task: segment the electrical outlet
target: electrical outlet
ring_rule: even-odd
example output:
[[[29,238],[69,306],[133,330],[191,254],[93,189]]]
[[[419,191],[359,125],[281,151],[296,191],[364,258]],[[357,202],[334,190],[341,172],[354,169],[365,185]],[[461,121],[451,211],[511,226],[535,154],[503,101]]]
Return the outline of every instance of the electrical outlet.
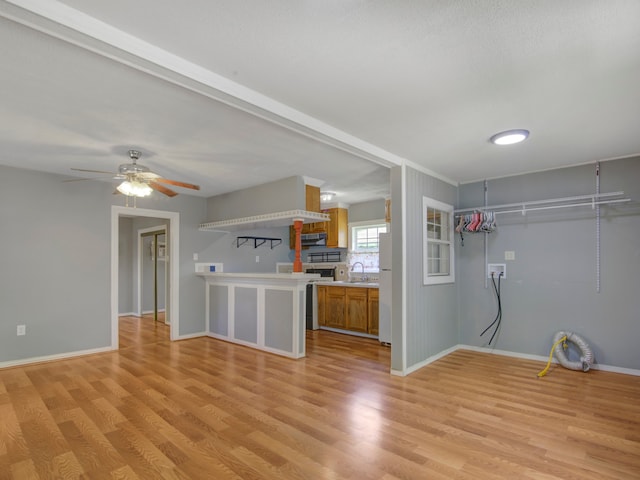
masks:
[[[497,279],[499,276],[502,280],[506,279],[506,264],[487,264],[487,274],[488,278],[492,277]]]
[[[194,261],[198,261],[199,257],[198,253],[193,253],[193,259]]]
[[[17,325],[17,336],[22,336],[26,335],[26,325]]]
[[[505,251],[504,254],[505,260],[510,261],[516,260],[515,259],[515,251]]]
[[[255,259],[256,263],[259,263],[260,262],[260,258],[259,255],[256,255]]]

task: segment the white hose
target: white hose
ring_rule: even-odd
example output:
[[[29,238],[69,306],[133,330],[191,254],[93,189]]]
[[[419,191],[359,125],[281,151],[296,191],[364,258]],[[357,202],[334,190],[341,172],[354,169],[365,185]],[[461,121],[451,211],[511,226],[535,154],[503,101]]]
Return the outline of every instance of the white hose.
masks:
[[[576,370],[588,371],[593,363],[593,352],[585,340],[575,333],[571,332],[560,331],[555,334],[553,341],[554,344],[565,336],[567,337],[567,341],[574,343],[580,350],[582,354],[579,361],[569,361],[566,355],[562,344],[558,344],[555,349],[555,355],[561,365],[567,369]]]

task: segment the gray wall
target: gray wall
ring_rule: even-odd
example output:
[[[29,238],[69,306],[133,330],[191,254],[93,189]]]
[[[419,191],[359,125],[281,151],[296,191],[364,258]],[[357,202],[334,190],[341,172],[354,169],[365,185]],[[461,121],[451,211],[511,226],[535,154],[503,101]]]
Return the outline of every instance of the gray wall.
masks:
[[[207,240],[208,246],[199,252],[199,262],[224,262],[224,272],[239,272],[276,273],[276,262],[292,262],[294,254],[289,248],[289,227],[272,228],[248,230],[242,230],[228,233],[214,232],[199,232]],[[282,239],[282,243],[271,249],[270,241],[256,248],[251,240],[237,248],[237,236],[259,236]],[[256,263],[256,256],[260,258]]]
[[[406,234],[407,282],[406,286],[407,308],[407,367],[417,364],[438,353],[457,344],[458,332],[456,305],[457,284],[433,285],[423,286],[423,248],[422,221],[423,195],[451,205],[455,205],[457,193],[456,187],[407,167],[405,188],[407,201],[406,212]]]
[[[640,187],[640,157],[622,160],[601,162],[601,192],[623,191],[634,199],[634,205],[601,207],[601,292],[596,294],[596,266],[595,213],[589,208],[571,208],[528,213],[525,217],[518,213],[498,216],[498,226],[495,232],[487,236],[489,263],[507,263],[507,278],[501,285],[503,312],[502,328],[497,336],[496,349],[547,356],[555,333],[560,330],[574,331],[591,343],[597,362],[613,366],[640,369],[640,359],[637,342],[640,338],[640,297],[637,292],[640,281]],[[482,347],[489,339],[478,335],[495,317],[498,308],[492,288],[484,288],[484,234],[466,234],[462,248],[458,238],[456,242],[460,343]],[[488,204],[498,204],[588,194],[595,192],[595,165],[575,167],[488,181]],[[471,207],[483,204],[482,182],[459,186],[459,208]],[[515,261],[504,261],[505,250],[515,251]]]
[[[433,285],[423,286],[423,256],[422,213],[423,195],[455,206],[457,189],[453,186],[406,166],[404,178],[400,167],[394,167],[391,174],[392,210],[393,274],[392,369],[402,371],[413,367],[458,343],[458,326],[456,305],[457,291],[457,284]],[[401,320],[402,316],[402,300],[403,291],[406,300],[404,332]],[[406,197],[405,225],[403,225],[402,208],[402,193]],[[399,340],[403,335],[405,339],[404,352],[406,363],[403,367],[403,345]],[[402,265],[403,248],[407,264]]]
[[[384,220],[385,216],[385,199],[379,199],[370,201],[349,205],[349,222],[358,222],[378,220]]]
[[[245,189],[209,198],[207,202],[207,217],[206,222],[211,222],[298,209],[306,209],[305,184],[303,178],[299,176],[293,176],[287,178]]]
[[[123,205],[123,197],[112,195],[113,187],[110,183],[95,181],[62,183],[68,177],[0,166],[0,219],[3,247],[0,251],[0,362],[107,347],[111,342],[110,270],[111,205]],[[139,202],[138,207],[180,212],[180,335],[204,331],[204,284],[195,274],[191,253],[205,249],[208,239],[196,227],[205,220],[206,199],[183,195],[170,199],[155,195]],[[16,337],[17,324],[27,324],[27,336]]]
[[[2,228],[2,248],[0,252],[0,361],[6,361],[108,346],[110,342],[110,211],[111,189],[97,182],[62,183],[63,177],[37,173],[20,169],[0,167],[0,224]],[[26,336],[16,337],[16,324],[26,324]]]

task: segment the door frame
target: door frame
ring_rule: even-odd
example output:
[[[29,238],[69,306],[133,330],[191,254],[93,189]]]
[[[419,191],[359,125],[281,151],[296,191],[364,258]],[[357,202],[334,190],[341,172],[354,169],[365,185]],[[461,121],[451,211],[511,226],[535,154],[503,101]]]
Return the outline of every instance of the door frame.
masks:
[[[119,217],[147,217],[165,219],[169,220],[168,244],[169,264],[170,273],[168,277],[168,286],[169,294],[167,300],[170,319],[170,341],[179,338],[179,242],[180,214],[175,212],[116,206],[111,206],[111,349],[119,349],[119,343],[118,289],[119,279]]]
[[[143,300],[142,291],[143,279],[142,281],[143,249],[143,234],[158,231],[163,231],[167,239],[167,229],[165,223],[157,226],[144,228],[137,230],[137,287],[136,285],[137,306],[136,313],[140,318],[144,312],[142,306]],[[164,281],[165,299],[165,311],[167,304],[168,280],[167,270],[165,264],[165,277]],[[165,323],[170,324],[170,317],[168,313],[165,317]]]

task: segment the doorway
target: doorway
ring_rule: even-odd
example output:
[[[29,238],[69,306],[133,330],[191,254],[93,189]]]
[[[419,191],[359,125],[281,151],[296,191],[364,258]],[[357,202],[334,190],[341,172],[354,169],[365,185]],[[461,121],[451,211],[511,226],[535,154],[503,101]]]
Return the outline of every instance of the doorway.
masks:
[[[154,321],[170,324],[170,315],[166,308],[166,303],[168,287],[168,270],[167,266],[168,248],[166,239],[167,226],[163,224],[137,230],[137,316],[151,315]]]
[[[142,217],[168,220],[168,225],[165,234],[166,258],[165,263],[167,283],[165,305],[165,311],[170,320],[170,341],[179,338],[179,223],[179,213],[173,212],[115,206],[112,206],[111,215],[111,347],[116,350],[119,346],[119,309],[118,305],[119,269],[119,217]],[[137,307],[141,310],[139,302]]]

